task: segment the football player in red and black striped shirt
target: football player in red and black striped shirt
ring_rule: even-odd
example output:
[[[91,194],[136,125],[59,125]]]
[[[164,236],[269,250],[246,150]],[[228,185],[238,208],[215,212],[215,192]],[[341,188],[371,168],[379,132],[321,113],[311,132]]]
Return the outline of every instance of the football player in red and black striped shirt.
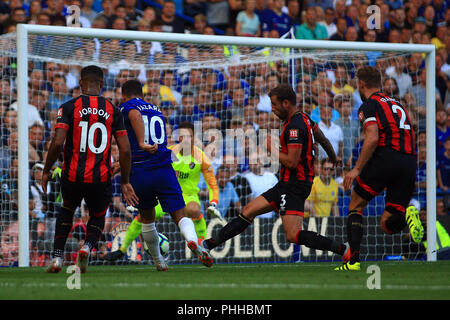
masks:
[[[205,248],[212,249],[229,239],[244,231],[257,216],[275,210],[280,214],[286,235],[287,241],[315,249],[332,251],[343,256],[347,250],[346,246],[312,231],[302,230],[305,200],[309,196],[314,178],[314,171],[315,141],[321,144],[332,162],[336,164],[336,157],[333,147],[314,121],[307,115],[300,111],[296,105],[296,94],[289,85],[283,84],[271,90],[270,95],[273,111],[284,123],[280,141],[280,147],[279,160],[281,164],[280,179],[276,185],[252,201],[243,209],[243,213],[231,221],[219,231],[218,235],[203,242]],[[268,138],[268,151],[270,152],[271,142]]]
[[[347,235],[350,249],[344,258],[345,264],[335,270],[360,270],[359,255],[363,229],[363,212],[370,200],[386,188],[386,205],[380,221],[381,227],[386,233],[391,234],[399,232],[406,226],[405,217],[405,212],[414,191],[417,160],[415,149],[415,138],[413,128],[407,110],[396,100],[386,95],[381,92],[381,76],[378,70],[369,66],[360,68],[357,72],[358,88],[364,102],[359,109],[359,117],[364,130],[364,141],[360,155],[353,169],[346,174],[344,180],[344,186],[348,191],[356,178],[356,183],[351,196],[347,225]]]
[[[103,84],[103,70],[96,66],[87,66],[81,70],[80,84],[82,95],[65,103],[59,108],[54,136],[49,149],[43,173],[42,186],[45,194],[50,175],[50,171],[64,145],[64,160],[61,181],[61,191],[63,202],[57,217],[54,240],[53,258],[47,272],[56,273],[61,270],[63,253],[66,240],[72,226],[74,212],[84,199],[89,210],[90,217],[87,226],[87,232],[85,244],[78,253],[77,263],[82,273],[86,271],[90,250],[96,246],[104,227],[105,215],[110,203],[112,195],[111,174],[111,142],[114,135],[119,148],[119,159],[121,171],[121,184],[124,200],[130,205],[135,205],[138,200],[129,181],[131,162],[131,150],[121,112],[109,101],[100,95]]]

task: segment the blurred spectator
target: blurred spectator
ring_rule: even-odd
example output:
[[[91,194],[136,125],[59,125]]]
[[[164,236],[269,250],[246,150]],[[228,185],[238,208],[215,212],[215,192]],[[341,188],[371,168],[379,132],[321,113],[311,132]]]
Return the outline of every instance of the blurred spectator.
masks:
[[[238,195],[234,186],[230,181],[230,170],[226,167],[222,166],[217,169],[216,177],[219,188],[219,201],[218,208],[223,218],[230,218],[239,215],[242,211],[241,203],[240,203]],[[232,215],[230,215],[231,208],[237,212]]]
[[[233,31],[236,30],[236,20],[237,16],[241,11],[245,10],[246,3],[246,0],[228,0],[229,8],[229,19],[230,23],[229,26]]]
[[[448,126],[447,121],[447,113],[446,111],[441,104],[438,104],[436,110],[436,143],[437,141],[436,153],[437,155],[441,153],[445,152],[445,150],[444,145],[447,138],[450,137],[450,126]]]
[[[58,73],[53,76],[51,81],[53,89],[53,90],[50,94],[50,96],[48,102],[50,110],[58,109],[62,104],[71,99],[71,98],[68,94],[68,89],[66,83],[65,77],[62,73]]]
[[[426,28],[426,32],[433,36],[436,34],[436,30],[435,11],[433,6],[431,5],[427,5],[425,8],[425,10],[423,16],[425,19]]]
[[[161,13],[161,19],[163,23],[162,28],[162,32],[179,33],[185,33],[185,24],[183,20],[175,16],[176,7],[175,2],[171,0],[168,0],[164,2]]]
[[[45,211],[46,213],[45,195],[41,183],[44,166],[42,163],[38,162],[32,167],[31,172],[31,185],[30,189],[32,198],[34,203],[34,209],[32,210],[33,214],[33,218],[38,219],[41,223],[46,216]]]
[[[273,0],[271,4],[267,3],[267,8],[262,16],[260,15],[261,22],[262,26],[263,36],[265,37],[269,37],[269,35],[272,30],[276,30],[278,33],[278,38],[284,35],[290,31],[292,25],[291,18],[287,14],[282,11],[283,5],[283,0]]]
[[[64,1],[62,0],[46,0],[47,7],[48,8],[43,11],[48,14],[50,18],[50,20],[52,24],[56,21],[65,21],[64,15],[63,12],[65,9]]]
[[[144,21],[151,25],[157,18],[158,17],[155,8],[149,6],[145,8],[143,12],[142,17],[139,21]]]
[[[177,126],[183,122],[192,122],[200,120],[200,115],[194,116],[194,112],[195,100],[193,94],[190,92],[185,92],[182,97],[180,107],[170,116],[170,122],[173,126]]]
[[[11,100],[14,97],[11,97],[11,87],[10,80],[6,78],[0,78],[0,108],[2,108],[0,111],[3,113],[6,108],[6,106],[10,104]]]
[[[164,86],[170,89],[172,94],[175,99],[172,103],[179,105],[181,102],[182,95],[176,90],[179,86],[176,81],[176,77],[175,79],[176,74],[175,70],[169,69],[164,71],[161,78],[161,82],[162,86]]]
[[[88,19],[91,24],[97,15],[98,13],[92,8],[94,0],[83,0],[82,3],[80,15]]]
[[[257,87],[256,92],[259,96],[259,102],[257,106],[257,110],[260,111],[266,112],[270,112],[272,111],[272,107],[270,98],[268,94],[270,91],[278,85],[278,79],[277,74],[272,72],[265,78],[265,82],[262,77],[259,77],[255,78],[255,87]],[[264,85],[264,83],[266,84],[263,95],[262,93],[261,95],[261,91]]]
[[[22,8],[16,8],[12,10],[11,9],[11,14],[9,18],[4,22],[4,26],[5,28],[9,26],[10,25],[16,25],[19,23],[25,23],[27,22],[27,18],[26,11]]]
[[[225,154],[223,158],[223,166],[229,170],[230,174],[230,181],[234,187],[238,195],[241,207],[242,208],[246,206],[252,199],[252,191],[250,185],[248,181],[245,177],[238,169],[245,164],[241,163],[238,163],[238,159],[231,154]],[[239,214],[233,207],[233,216],[237,216]]]
[[[335,33],[331,35],[330,40],[339,41],[344,41],[345,39],[345,35],[347,31],[347,22],[345,18],[337,18],[336,27],[336,31]]]
[[[190,33],[197,34],[203,34],[204,32],[204,30],[207,25],[207,20],[206,16],[202,13],[199,13],[194,16],[194,29],[190,31],[192,32]]]
[[[405,9],[402,7],[397,7],[393,12],[393,18],[390,22],[390,28],[393,29],[400,31],[405,27],[405,22],[406,18]]]
[[[245,92],[243,88],[238,88],[232,91],[232,103],[231,107],[232,117],[238,117],[242,119],[244,115],[244,108],[246,104],[245,97]]]
[[[136,30],[138,21],[142,18],[143,14],[143,11],[137,8],[136,5],[137,1],[135,0],[124,0],[124,5],[129,26],[130,30]]]
[[[410,5],[410,6],[405,7],[405,12],[406,16],[405,21],[405,27],[410,28],[408,29],[413,29],[414,26],[416,22],[416,20],[418,13],[418,8],[415,6],[414,5]]]
[[[18,203],[18,161],[17,154],[10,153],[8,158],[9,162],[9,166],[3,169],[0,176],[0,183],[1,187],[0,192],[0,221],[6,221],[14,218],[14,216],[17,217]],[[14,133],[10,135],[10,140],[13,135]],[[31,205],[29,209],[32,209]],[[17,141],[15,143],[17,146]],[[30,197],[31,200],[31,194]]]
[[[424,67],[423,69],[419,71],[419,75],[418,80],[416,85],[412,86],[411,91],[414,96],[416,103],[417,106],[426,106],[426,70]]]
[[[172,102],[172,104],[176,104],[176,100],[173,94],[171,89],[167,86],[161,85],[159,79],[155,78],[150,78],[152,79],[148,79],[146,84],[143,88],[143,92],[146,97],[147,101],[159,106],[161,102],[168,101]]]
[[[7,108],[0,119],[0,129],[1,135],[0,146],[7,146],[8,144],[9,137],[11,132],[17,130],[17,111],[11,108]]]
[[[102,18],[105,19],[106,23],[106,28],[110,29],[111,27],[112,29],[112,24],[115,17],[116,17],[114,13],[115,9],[113,6],[113,1],[111,0],[103,0],[102,2],[102,6],[103,10],[98,13],[93,21],[98,18]]]
[[[317,16],[316,11],[314,7],[311,7],[307,9],[305,17],[305,21],[302,25],[297,28],[295,32],[295,36],[297,39],[316,40],[323,40],[328,39],[328,35],[327,30],[322,24],[317,23]],[[276,0],[279,1],[281,0]]]
[[[427,167],[426,160],[426,145],[422,144],[418,146],[418,164],[416,172],[416,180],[415,184],[416,188],[415,193],[417,198],[421,204],[421,207],[425,207],[426,201],[426,187],[427,183],[426,178],[426,165]]]
[[[18,266],[19,247],[18,232],[18,222],[13,220],[6,224],[3,230],[1,234],[0,242],[2,245],[0,246],[1,266]]]
[[[437,154],[437,175],[438,187],[444,192],[448,193],[450,189],[450,135],[445,139],[444,146],[444,152]]]
[[[291,19],[292,26],[294,26],[294,28],[297,26],[301,25],[301,20],[300,16],[301,12],[300,7],[299,0],[287,0],[288,15]]]
[[[44,126],[39,124],[33,124],[29,129],[29,151],[30,149],[29,156],[30,156],[29,161],[34,161],[43,162],[44,158],[43,159],[44,147]]]
[[[356,27],[352,26],[351,26],[347,28],[347,31],[345,35],[345,41],[357,41],[358,37],[358,35]]]
[[[236,29],[235,34],[238,36],[254,36],[259,37],[261,33],[260,22],[258,15],[255,12],[255,6],[256,0],[245,0],[245,10],[241,11],[237,14],[236,23]]]
[[[320,107],[320,113],[321,119],[318,124],[319,127],[322,131],[326,138],[327,137],[334,149],[336,156],[342,159],[343,153],[343,133],[341,127],[332,121],[331,122],[333,108],[328,105]],[[319,160],[327,157],[325,150],[320,146],[319,149]]]
[[[322,22],[318,22],[320,23],[326,27],[327,31],[328,38],[330,39],[330,37],[334,35],[337,31],[337,27],[335,22],[336,14],[334,8],[327,8],[325,11],[324,21]]]
[[[326,91],[323,90],[318,94],[317,105],[313,105],[312,110],[311,114],[310,112],[311,119],[317,123],[322,120],[322,110],[327,108],[329,107],[331,108],[330,113],[331,111],[331,121],[335,121],[339,119],[340,115],[338,111],[334,108],[332,106],[331,101],[332,103],[332,99],[330,96]]]
[[[404,3],[403,5],[403,0],[385,0],[385,3],[387,3],[391,9],[395,10],[403,7]]]
[[[345,17],[347,21],[347,26],[350,27],[355,27],[356,30],[356,32],[359,26],[358,18],[359,14],[357,7],[353,4],[352,4],[346,7],[346,13]]]
[[[331,0],[307,0],[306,8],[319,6],[320,7],[326,12],[326,9],[330,8],[334,8],[333,1]]]
[[[359,130],[360,126],[359,121],[351,118],[352,106],[352,98],[343,100],[341,105],[341,109],[339,110],[341,117],[334,122],[342,129],[343,135],[343,157],[342,159],[345,164],[348,160],[350,158],[352,150],[356,142],[359,137]]]
[[[340,64],[336,67],[335,74],[335,81],[331,88],[331,92],[335,95],[340,94],[345,94],[346,92],[350,94],[353,94],[355,90],[350,84],[349,86],[349,76],[345,65],[344,64]]]
[[[182,10],[184,14],[190,17],[194,17],[200,14],[205,14],[206,10],[205,11],[206,5],[206,1],[198,0],[184,0],[183,3]]]
[[[389,96],[392,97],[397,100],[400,100],[399,88],[398,87],[397,82],[394,78],[388,77],[384,79],[383,86],[383,92]]]
[[[208,22],[208,25],[224,30],[229,26],[230,19],[229,14],[229,5],[228,0],[206,0],[206,14]]]
[[[249,157],[249,163],[250,171],[244,174],[244,176],[248,181],[250,185],[252,192],[253,200],[259,196],[264,192],[271,188],[278,183],[277,177],[272,173],[264,170],[264,168],[260,159],[260,155],[257,153],[252,153]],[[271,218],[275,216],[274,211],[272,211],[258,216],[258,218]]]
[[[438,89],[439,95],[441,102],[444,102],[447,89],[447,82],[449,78],[441,69],[444,64],[444,62],[441,56],[442,55],[436,55],[435,59],[436,63],[435,62],[436,70],[436,88]]]
[[[399,91],[399,97],[402,98],[406,92],[411,90],[412,86],[412,80],[411,76],[407,73],[405,71],[407,64],[405,57],[399,56],[394,59],[394,66],[389,67],[386,71],[386,75],[395,79],[397,83]]]
[[[335,171],[334,164],[327,159],[329,158],[323,158],[320,163],[319,175],[314,178],[310,194],[305,202],[305,217],[312,216],[322,217],[335,216],[339,216],[339,209],[337,204],[338,200],[338,192],[339,194],[338,183],[333,179],[334,171]]]
[[[27,113],[27,117],[28,127],[29,127],[36,123],[42,125],[44,124],[43,121],[40,116],[39,112],[36,107],[30,104],[28,104]],[[10,109],[11,108],[17,111],[18,109],[18,105],[17,101],[10,105]]]

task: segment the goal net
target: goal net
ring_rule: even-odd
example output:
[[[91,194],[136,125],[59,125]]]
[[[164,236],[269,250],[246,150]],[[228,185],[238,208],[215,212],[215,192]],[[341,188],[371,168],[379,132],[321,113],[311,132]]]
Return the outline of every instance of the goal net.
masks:
[[[142,82],[145,100],[160,106],[166,119],[168,145],[178,143],[177,127],[187,120],[195,125],[196,145],[203,149],[210,159],[220,192],[219,205],[224,221],[211,217],[206,213],[209,197],[208,186],[202,177],[199,182],[201,209],[207,224],[207,235],[212,235],[223,225],[238,214],[247,203],[278,182],[279,163],[277,157],[266,152],[265,141],[268,134],[279,136],[282,123],[272,112],[268,92],[278,84],[287,82],[296,90],[298,107],[320,125],[341,159],[335,170],[329,170],[325,152],[318,148],[314,190],[306,204],[304,228],[346,242],[345,225],[350,194],[342,188],[343,175],[354,165],[361,148],[362,137],[357,111],[362,102],[354,78],[357,68],[369,64],[377,67],[383,76],[383,89],[386,94],[393,96],[408,110],[417,135],[419,158],[418,182],[425,181],[424,161],[425,157],[425,61],[422,53],[404,52],[294,49],[269,46],[209,45],[156,41],[86,38],[79,36],[30,35],[28,39],[28,105],[27,109],[29,182],[29,259],[31,266],[46,266],[52,250],[56,217],[61,201],[59,186],[62,158],[55,165],[47,194],[43,193],[40,183],[43,165],[54,128],[58,107],[64,102],[80,94],[79,79],[82,66],[94,64],[103,68],[105,76],[103,95],[117,106],[121,103],[120,86],[128,79],[138,79]],[[18,260],[18,166],[17,145],[21,138],[17,130],[17,92],[16,35],[11,34],[0,37],[1,152],[0,157],[1,171],[1,265],[15,265]],[[340,261],[340,256],[287,243],[279,214],[270,212],[258,218],[245,232],[212,251],[216,263],[330,261]],[[411,259],[420,259],[426,255],[424,248],[412,243],[407,230],[392,237],[382,233],[379,222],[385,203],[383,192],[371,201],[364,214],[364,234],[361,252],[363,260],[397,259],[402,256]],[[91,258],[91,264],[109,264],[101,258],[105,253],[119,248],[133,214],[127,211],[121,198],[119,176],[113,178],[113,199],[106,216],[106,225],[100,242]],[[169,264],[198,263],[187,248],[177,227],[168,214],[157,222],[157,229],[170,239],[170,251],[167,257]],[[84,204],[74,213],[74,223],[65,248],[65,265],[73,264],[78,250],[85,238],[88,213]],[[129,247],[124,263],[152,263],[139,236]],[[426,206],[425,188],[417,187],[414,197],[422,209]],[[111,162],[118,162],[118,147],[113,145]]]

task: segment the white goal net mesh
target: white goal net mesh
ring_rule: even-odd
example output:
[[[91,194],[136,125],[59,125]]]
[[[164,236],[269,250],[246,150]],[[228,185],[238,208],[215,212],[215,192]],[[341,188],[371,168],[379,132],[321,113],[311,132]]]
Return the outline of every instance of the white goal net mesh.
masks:
[[[55,223],[61,201],[59,186],[61,162],[55,163],[48,193],[44,194],[40,185],[43,165],[55,123],[57,109],[64,102],[81,94],[78,82],[82,66],[94,64],[103,68],[105,75],[103,95],[117,106],[121,103],[120,86],[128,79],[138,79],[142,82],[146,101],[160,105],[166,119],[169,146],[178,142],[174,133],[181,122],[188,121],[202,129],[201,148],[205,150],[215,141],[208,132],[215,130],[223,134],[225,142],[221,152],[209,153],[220,191],[219,207],[226,222],[237,215],[248,202],[278,182],[278,163],[261,161],[259,143],[258,136],[271,130],[279,134],[281,122],[272,112],[268,92],[279,83],[289,83],[297,93],[299,107],[317,122],[321,121],[325,126],[324,132],[342,161],[334,171],[327,170],[321,161],[325,156],[321,149],[317,158],[315,190],[307,202],[304,227],[344,242],[347,210],[350,194],[342,189],[343,174],[354,164],[360,151],[362,138],[357,111],[362,102],[356,87],[354,76],[358,67],[369,64],[377,67],[383,75],[383,89],[386,94],[393,96],[407,109],[414,124],[418,143],[419,161],[418,182],[426,181],[423,160],[425,156],[425,77],[424,58],[421,53],[356,52],[352,51],[298,50],[286,48],[203,45],[30,35],[28,46],[28,103],[30,190],[30,261],[32,266],[44,266],[48,264],[53,244]],[[0,265],[17,265],[18,255],[17,222],[17,140],[17,87],[15,34],[0,37],[0,181],[1,185],[0,230],[1,239]],[[217,263],[326,261],[339,261],[339,256],[287,243],[279,215],[272,212],[259,218],[243,233],[212,252]],[[424,255],[424,248],[412,243],[406,231],[393,236],[383,234],[379,225],[379,217],[384,208],[384,194],[372,200],[364,214],[364,235],[360,257],[366,260],[409,258],[418,259]],[[121,199],[119,180],[113,177],[114,192],[103,235],[91,259],[91,264],[109,264],[101,258],[105,253],[119,248],[133,215],[126,210]],[[198,263],[187,249],[180,233],[167,214],[157,222],[157,229],[170,240],[169,264]],[[65,264],[73,264],[77,250],[84,241],[88,213],[83,205],[74,215],[74,224],[66,245]],[[199,183],[202,212],[206,220],[208,237],[225,223],[207,215],[208,193],[206,182],[202,178]],[[152,263],[144,249],[141,238],[137,238],[130,247],[123,263]],[[228,129],[235,133],[241,128],[247,136],[243,145],[225,137]],[[418,185],[414,198],[425,208],[425,189]],[[118,161],[118,149],[113,147],[112,162]]]

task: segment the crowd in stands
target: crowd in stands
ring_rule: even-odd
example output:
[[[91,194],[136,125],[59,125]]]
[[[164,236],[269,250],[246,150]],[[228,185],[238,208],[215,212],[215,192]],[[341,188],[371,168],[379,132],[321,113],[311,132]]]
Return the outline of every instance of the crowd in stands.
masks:
[[[212,35],[217,34],[278,38],[290,32],[298,39],[431,44],[436,45],[436,132],[427,133],[425,125],[426,106],[425,82],[426,76],[424,55],[418,53],[388,57],[379,52],[357,53],[352,63],[348,61],[317,65],[318,61],[309,56],[304,57],[295,72],[295,90],[298,96],[299,107],[316,121],[331,143],[340,160],[335,168],[326,158],[325,152],[319,147],[313,189],[306,203],[306,216],[345,216],[349,197],[342,187],[343,175],[356,163],[363,141],[357,111],[362,102],[353,75],[358,65],[370,64],[377,67],[383,75],[383,91],[398,100],[408,111],[415,128],[418,155],[417,188],[414,197],[425,208],[427,134],[436,134],[437,182],[439,204],[444,204],[448,216],[450,205],[450,0],[378,0],[374,1],[352,0],[228,0],[184,1],[88,0],[0,1],[0,35],[15,32],[17,23],[66,26],[71,4],[81,7],[80,27]],[[168,65],[192,61],[204,61],[212,57],[232,57],[246,48],[219,46],[203,47],[152,42],[110,40],[101,42],[95,39],[69,46],[67,41],[62,49],[70,50],[79,60],[111,62],[105,70],[105,87],[102,94],[118,106],[121,102],[120,87],[127,79],[137,78],[141,81],[146,100],[160,106],[166,118],[168,145],[176,143],[176,137],[172,134],[180,123],[186,121],[200,121],[203,132],[215,130],[224,134],[228,130],[243,129],[251,136],[262,131],[281,128],[281,121],[272,113],[268,92],[278,84],[291,81],[292,71],[284,61],[229,65],[226,70],[196,67],[182,71],[172,67],[166,69],[144,68],[138,69],[128,68],[134,64],[149,65],[162,62]],[[61,200],[58,189],[60,167],[55,168],[48,194],[44,194],[40,185],[43,166],[59,107],[64,102],[81,94],[78,84],[80,66],[48,61],[29,61],[29,102],[27,113],[29,132],[30,198],[30,215],[33,226],[32,244],[42,253],[50,250],[49,241],[39,241],[54,228],[56,209]],[[213,153],[211,158],[220,190],[220,208],[224,217],[229,218],[239,213],[246,204],[278,181],[277,173],[267,169],[257,155],[258,148],[247,138],[243,146],[227,145],[222,153]],[[14,59],[0,53],[0,223],[17,219],[17,99],[16,64]],[[117,222],[133,218],[120,200],[120,176],[116,176],[113,200],[107,218],[106,233]],[[376,30],[367,25],[369,15],[367,9],[372,4],[380,8],[381,22]],[[54,47],[56,52],[61,45],[43,37],[32,49],[36,52]],[[365,214],[372,215],[380,214],[384,207],[384,199],[378,196]],[[81,210],[77,214],[81,228],[87,213]],[[243,161],[238,160],[240,147],[246,151]],[[113,146],[112,160],[117,162],[118,150]],[[215,140],[203,141],[204,149]],[[270,218],[275,216],[273,212],[261,217]]]

